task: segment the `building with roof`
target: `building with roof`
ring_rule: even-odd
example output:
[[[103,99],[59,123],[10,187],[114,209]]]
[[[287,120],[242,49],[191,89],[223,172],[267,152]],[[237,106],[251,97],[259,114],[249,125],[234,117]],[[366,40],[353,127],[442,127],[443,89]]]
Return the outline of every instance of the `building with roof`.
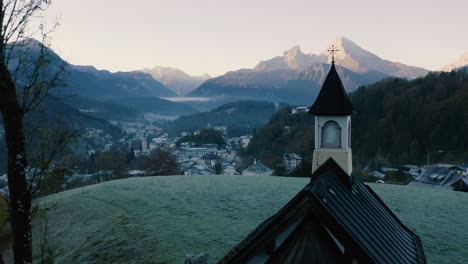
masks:
[[[298,106],[294,108],[291,111],[292,114],[305,113],[309,112],[310,108],[309,110],[309,107],[305,106]]]
[[[462,169],[463,167],[468,174],[468,163],[464,163],[459,165]]]
[[[468,177],[463,177],[454,182],[450,185],[453,189],[455,191],[468,192]]]
[[[298,154],[294,153],[285,153],[283,156],[283,162],[287,171],[287,172],[291,172],[297,169],[300,165],[301,164],[303,159]]]
[[[215,147],[180,147],[177,152],[178,159],[189,159],[195,157],[200,159],[204,156],[210,154],[217,154],[217,148]]]
[[[374,177],[381,179],[384,179],[385,178],[385,174],[379,171],[375,170],[376,171],[372,171],[370,174]]]
[[[408,184],[408,186],[416,187],[429,188],[440,189],[453,190],[454,188],[452,185],[456,182],[465,178],[468,177],[467,173],[459,166],[452,165],[448,164],[436,164],[425,168],[415,179]]]
[[[332,58],[332,66],[318,97],[309,112],[315,116],[316,144],[314,154],[311,181],[279,211],[261,224],[221,259],[218,263],[279,263],[283,264],[316,263],[426,263],[426,259],[420,238],[404,225],[384,203],[372,189],[358,179],[351,176],[350,119],[353,109],[337,73]]]
[[[218,263],[374,263],[427,263],[420,239],[400,221],[375,193],[366,185],[357,179],[349,176],[331,157],[326,162],[313,173],[311,182],[281,209],[274,215],[262,223],[242,241],[221,259]]]
[[[271,176],[273,172],[274,171],[263,164],[259,161],[255,160],[254,163],[247,168],[242,172],[242,175],[251,176]]]

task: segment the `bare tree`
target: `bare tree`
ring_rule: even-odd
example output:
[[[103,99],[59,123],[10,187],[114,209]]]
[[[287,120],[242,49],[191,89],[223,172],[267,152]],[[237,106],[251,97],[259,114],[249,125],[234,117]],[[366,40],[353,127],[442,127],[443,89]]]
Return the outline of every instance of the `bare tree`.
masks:
[[[7,149],[7,166],[9,194],[10,218],[13,234],[13,250],[15,263],[32,263],[31,212],[31,188],[26,177],[28,162],[26,149],[25,114],[37,108],[49,94],[52,89],[61,85],[60,77],[65,65],[58,65],[53,59],[53,55],[47,47],[28,38],[34,34],[41,34],[43,43],[47,43],[47,33],[42,25],[38,27],[36,31],[31,31],[31,20],[36,17],[49,6],[51,0],[0,0],[0,110],[3,119]],[[53,71],[50,67],[56,67]]]
[[[171,152],[161,149],[156,149],[155,151],[154,149],[148,158],[147,156],[145,168],[148,174],[157,176],[160,175],[176,175],[180,174],[179,166],[176,158]]]
[[[108,151],[102,152],[97,155],[95,161],[95,165],[97,170],[108,171],[112,171],[112,173],[114,178],[121,178],[124,176],[125,166],[125,154],[115,146]]]

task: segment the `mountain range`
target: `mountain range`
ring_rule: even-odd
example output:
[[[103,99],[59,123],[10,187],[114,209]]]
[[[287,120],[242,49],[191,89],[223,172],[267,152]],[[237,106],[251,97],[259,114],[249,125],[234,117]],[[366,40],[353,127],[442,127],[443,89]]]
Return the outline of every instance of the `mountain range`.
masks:
[[[244,100],[263,100],[275,102],[283,102],[295,104],[308,104],[312,102],[320,90],[320,86],[329,71],[330,65],[326,64],[315,64],[303,70],[283,69],[268,71],[241,70],[228,73],[222,76],[211,79],[202,84],[199,88],[190,94],[191,96],[206,97],[214,97],[219,99]],[[390,76],[373,70],[365,73],[357,73],[349,70],[343,67],[337,66],[337,69],[348,92],[352,91],[361,85],[369,84],[381,80]]]
[[[304,97],[316,94],[318,89],[325,78],[324,72],[330,67],[325,65],[331,63],[331,56],[327,49],[319,53],[304,53],[298,45],[296,45],[285,51],[279,56],[259,62],[254,68],[231,71],[219,77],[212,78],[206,74],[202,76],[191,76],[176,68],[164,67],[157,67],[141,70],[150,74],[178,95],[213,98],[224,101],[247,100],[264,100],[295,103],[304,103]],[[349,39],[343,36],[338,36],[332,43],[337,51],[334,53],[335,64],[342,67],[340,74],[348,92],[354,91],[358,86],[370,84],[388,77],[395,77],[411,79],[425,76],[429,71],[419,67],[415,67],[384,59],[364,49]],[[444,71],[448,71],[468,65],[468,53],[465,53],[460,59],[442,69]]]
[[[206,73],[201,76],[191,76],[183,71],[179,69],[170,67],[165,67],[157,66],[150,69],[148,67],[140,71],[146,73],[147,73],[170,89],[179,96],[182,96],[194,90],[204,82],[212,77]]]
[[[92,66],[81,66],[69,65],[66,73],[67,82],[72,94],[87,97],[103,99],[117,99],[127,97],[141,96],[166,97],[175,96],[175,93],[169,89],[164,85],[155,79],[149,74],[141,72],[120,72],[112,73],[106,70],[98,70]]]
[[[328,71],[331,58],[327,50],[317,54],[302,52],[299,46],[294,46],[279,56],[259,62],[254,68],[232,71],[218,77],[212,78],[206,74],[202,76],[191,76],[179,69],[175,68],[158,66],[129,72],[112,72],[105,70],[99,70],[92,66],[81,66],[68,64],[66,71],[66,81],[69,87],[62,93],[100,101],[110,101],[123,105],[127,98],[144,97],[173,97],[182,95],[192,97],[207,97],[213,100],[206,103],[211,104],[215,101],[260,100],[298,104],[310,103],[315,97]],[[340,36],[332,42],[337,51],[335,55],[335,63],[348,93],[363,85],[367,85],[388,77],[398,77],[412,79],[426,75],[429,71],[424,69],[386,60],[362,48],[348,38]],[[468,57],[466,53],[460,60],[444,68],[448,70],[466,65]],[[59,56],[51,52],[58,62],[64,62]],[[175,102],[183,108],[183,104]],[[191,112],[185,110],[181,112]]]
[[[87,115],[108,120],[133,120],[138,119],[148,113],[159,115],[174,116],[193,113],[198,111],[191,107],[181,103],[165,100],[159,97],[173,97],[177,95],[160,82],[153,78],[150,74],[138,71],[113,73],[106,70],[99,70],[92,66],[82,66],[70,64],[65,61],[53,51],[45,47],[35,39],[28,39],[17,45],[13,46],[12,52],[22,56],[11,56],[14,58],[28,55],[36,58],[44,47],[50,63],[44,72],[54,72],[61,66],[65,66],[61,79],[66,86],[52,91],[53,95],[63,99],[63,103],[78,110]],[[14,61],[8,66],[12,69],[18,62]],[[52,104],[48,107],[55,107],[57,104]]]
[[[99,99],[115,99],[130,96],[146,96],[163,97],[175,96],[175,93],[158,81],[153,78],[150,74],[139,72],[120,72],[112,73],[106,70],[98,70],[92,66],[79,66],[68,63],[64,60],[52,50],[46,47],[41,43],[34,39],[25,39],[20,42],[10,46],[11,58],[13,58],[9,63],[9,69],[14,72],[17,64],[22,62],[17,58],[27,58],[35,61],[42,52],[47,55],[48,65],[39,70],[44,71],[43,75],[53,74],[62,67],[64,67],[61,77],[67,87],[66,92],[69,95],[75,95]],[[23,67],[25,70],[20,72],[19,79],[28,77],[28,69]]]
[[[371,71],[378,71],[384,74],[399,77],[411,79],[423,76],[428,73],[428,70],[382,59],[376,55],[370,52],[365,50],[349,39],[340,35],[332,42],[336,50],[335,55],[335,64],[344,67],[354,72],[363,73]],[[331,62],[331,56],[327,50],[324,51],[319,54],[306,54],[302,52],[299,46],[294,46],[283,53],[283,55],[259,63],[253,70],[258,71],[269,71],[281,69],[286,69],[303,70],[315,64],[326,63]]]
[[[242,100],[255,100],[301,104],[308,104],[314,100],[329,69],[330,56],[326,51],[316,54],[302,52],[299,46],[294,46],[279,56],[259,62],[254,68],[232,71],[213,79],[209,75],[191,76],[179,69],[167,67],[159,67],[128,72],[112,72],[105,70],[99,70],[92,66],[83,66],[68,64],[50,49],[52,66],[65,65],[64,81],[68,87],[55,91],[55,95],[68,99],[64,102],[95,117],[116,120],[130,120],[143,116],[147,113],[176,116],[198,112],[186,103],[168,101],[159,97],[174,97],[187,94],[192,97],[206,97],[212,99],[203,104],[209,104],[211,109],[224,103]],[[411,79],[425,75],[428,71],[423,69],[385,60],[363,49],[346,37],[337,37],[333,43],[338,51],[335,54],[337,69],[348,92],[353,91],[362,85],[366,85],[393,76]],[[18,45],[18,47],[27,47],[27,52],[37,53],[42,44],[36,40],[30,39],[27,44]],[[466,53],[460,60],[444,68],[448,70],[466,65],[468,58]]]
[[[307,54],[302,52],[299,46],[294,46],[279,56],[260,62],[252,69],[243,69],[229,72],[224,75],[205,81],[199,88],[189,94],[191,96],[199,96],[224,98],[228,97],[248,99],[264,99],[274,101],[282,101],[290,103],[306,103],[305,98],[310,103],[315,97],[328,71],[332,56],[325,50],[319,54]],[[412,79],[426,75],[429,71],[425,69],[406,65],[401,63],[385,60],[370,52],[365,50],[347,38],[340,36],[334,40],[333,45],[338,50],[335,54],[335,63],[345,86],[348,92],[353,91],[362,85],[366,85],[391,76]]]

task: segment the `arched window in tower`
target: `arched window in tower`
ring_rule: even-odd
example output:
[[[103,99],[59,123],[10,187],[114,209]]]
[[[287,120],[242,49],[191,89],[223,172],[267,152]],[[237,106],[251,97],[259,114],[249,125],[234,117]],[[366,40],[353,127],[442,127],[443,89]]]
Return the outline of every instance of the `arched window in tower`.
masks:
[[[328,121],[323,125],[322,129],[321,138],[321,147],[330,148],[340,148],[341,146],[341,129],[336,121]]]

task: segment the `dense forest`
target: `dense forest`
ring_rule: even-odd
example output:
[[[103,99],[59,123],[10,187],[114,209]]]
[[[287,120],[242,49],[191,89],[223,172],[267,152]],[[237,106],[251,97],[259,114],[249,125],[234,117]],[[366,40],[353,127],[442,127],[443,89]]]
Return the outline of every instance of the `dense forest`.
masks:
[[[429,155],[430,162],[459,163],[468,161],[468,69],[464,69],[446,73],[431,73],[424,77],[410,81],[393,77],[365,87],[361,87],[349,96],[355,108],[355,112],[352,117],[352,138],[353,162],[355,167],[360,167],[369,163],[392,166],[396,166],[404,164],[425,164]],[[262,128],[258,129],[245,153],[246,157],[253,157],[261,160],[266,164],[273,167],[278,163],[285,152],[295,152],[302,155],[307,160],[311,159],[314,143],[313,118],[308,114],[298,114],[292,115],[289,109],[284,109],[273,116],[269,123]]]
[[[432,162],[460,163],[468,161],[468,70],[465,69],[448,73],[430,73],[425,77],[410,81],[399,79],[389,79],[367,87],[362,87],[349,96],[357,111],[352,118],[352,140],[353,152],[358,162],[363,162],[373,159],[392,164],[423,164],[427,162],[428,153]]]

